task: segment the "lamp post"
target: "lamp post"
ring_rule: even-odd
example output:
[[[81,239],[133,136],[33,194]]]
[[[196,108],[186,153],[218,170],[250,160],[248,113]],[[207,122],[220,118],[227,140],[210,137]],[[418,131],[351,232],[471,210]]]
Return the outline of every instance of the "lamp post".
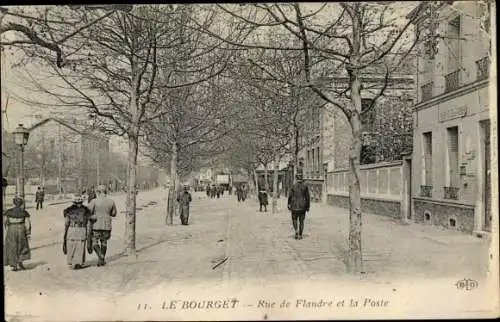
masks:
[[[24,192],[24,147],[28,142],[29,134],[29,130],[24,127],[23,124],[18,124],[18,126],[13,133],[15,141],[19,148],[19,164],[17,185],[17,190],[20,197],[24,200],[25,195]]]

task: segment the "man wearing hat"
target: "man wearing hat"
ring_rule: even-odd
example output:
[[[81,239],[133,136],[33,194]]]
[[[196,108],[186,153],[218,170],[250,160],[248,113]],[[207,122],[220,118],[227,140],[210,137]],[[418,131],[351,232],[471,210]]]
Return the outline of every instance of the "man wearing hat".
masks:
[[[105,186],[98,186],[96,198],[91,201],[88,206],[92,214],[93,221],[92,232],[92,237],[93,249],[96,253],[98,257],[98,266],[103,266],[106,264],[105,257],[107,250],[107,241],[111,238],[112,222],[112,217],[116,217],[117,213],[115,202],[111,199],[107,197],[107,191]]]
[[[292,186],[289,193],[288,200],[288,209],[291,211],[293,227],[295,231],[295,239],[302,239],[302,235],[304,227],[304,221],[306,212],[308,212],[310,208],[310,196],[308,188],[303,182],[303,178],[301,173],[296,174],[296,182]]]
[[[91,237],[91,214],[89,209],[83,205],[83,198],[79,195],[74,197],[73,203],[74,204],[64,210],[65,227],[63,245],[63,252],[67,257],[67,263],[71,268],[76,269],[82,268],[85,261],[85,245],[87,241],[87,249],[90,254],[92,252]]]
[[[192,200],[191,194],[189,193],[187,185],[184,185],[183,190],[179,195],[176,200],[181,204],[179,205],[180,209],[180,214],[181,224],[184,225],[188,225],[189,213],[189,205]]]

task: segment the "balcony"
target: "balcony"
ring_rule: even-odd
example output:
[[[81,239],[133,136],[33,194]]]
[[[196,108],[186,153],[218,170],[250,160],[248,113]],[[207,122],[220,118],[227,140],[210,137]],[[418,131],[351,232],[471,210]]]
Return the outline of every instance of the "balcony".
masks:
[[[455,187],[444,187],[444,199],[447,199],[458,200],[459,188]]]
[[[489,67],[490,63],[489,61],[489,57],[485,57],[481,59],[477,61],[476,60],[477,72],[477,80],[481,80],[486,79],[489,77]]]
[[[423,197],[432,198],[432,190],[433,186],[421,185],[420,188],[420,196]]]
[[[445,78],[445,92],[449,92],[454,90],[458,88],[459,86],[459,70],[455,71],[446,75]]]
[[[431,99],[433,95],[433,92],[434,82],[431,82],[421,86],[422,97],[422,101],[425,101]]]

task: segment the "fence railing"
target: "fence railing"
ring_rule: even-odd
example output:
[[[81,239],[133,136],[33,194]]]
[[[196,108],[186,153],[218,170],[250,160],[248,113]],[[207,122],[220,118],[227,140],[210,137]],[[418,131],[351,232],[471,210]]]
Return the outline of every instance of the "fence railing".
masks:
[[[449,92],[454,90],[458,88],[459,86],[459,70],[455,71],[446,75],[445,78],[445,92]]]
[[[403,187],[402,161],[396,161],[392,162],[384,162],[366,165],[361,165],[360,176],[360,188],[362,197],[375,197],[397,201],[401,200]],[[349,190],[349,171],[345,169],[328,172],[327,176],[328,194],[347,194]]]
[[[459,190],[461,190],[457,187],[444,187],[444,199],[447,199],[458,200],[459,196]]]
[[[477,61],[476,60],[477,74],[477,80],[487,79],[489,76],[489,67],[490,63],[489,61],[489,57],[485,57],[481,59]]]
[[[433,92],[434,82],[431,82],[421,86],[422,97],[422,101],[425,101],[431,99],[433,96]]]
[[[420,196],[422,197],[426,197],[431,198],[432,196],[432,190],[433,186],[425,185],[421,185],[420,188]]]

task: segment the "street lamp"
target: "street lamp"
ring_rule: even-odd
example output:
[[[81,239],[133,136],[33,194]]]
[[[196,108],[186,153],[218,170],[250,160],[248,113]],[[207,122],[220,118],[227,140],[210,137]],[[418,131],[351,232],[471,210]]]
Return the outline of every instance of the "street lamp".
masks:
[[[24,127],[23,124],[18,124],[18,126],[13,133],[15,142],[19,148],[19,170],[17,184],[17,192],[24,201],[24,147],[28,142],[29,134],[29,130]]]

